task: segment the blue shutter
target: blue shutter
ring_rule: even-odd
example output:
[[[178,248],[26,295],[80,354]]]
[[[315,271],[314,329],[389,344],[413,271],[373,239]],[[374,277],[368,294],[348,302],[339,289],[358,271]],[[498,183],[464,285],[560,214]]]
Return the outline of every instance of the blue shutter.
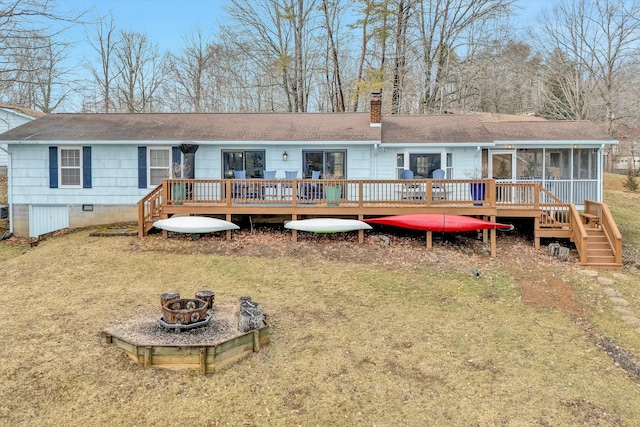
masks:
[[[58,188],[58,147],[54,146],[49,146],[49,169],[50,181],[49,188]]]
[[[138,149],[138,188],[147,188],[147,150],[146,146],[139,146]]]
[[[91,147],[89,146],[82,147],[83,165],[83,188],[92,188],[92,178],[91,155]]]
[[[176,164],[180,166],[181,166],[181,152],[179,148],[177,147],[172,147],[172,163],[170,166],[170,178],[173,178],[174,165]]]

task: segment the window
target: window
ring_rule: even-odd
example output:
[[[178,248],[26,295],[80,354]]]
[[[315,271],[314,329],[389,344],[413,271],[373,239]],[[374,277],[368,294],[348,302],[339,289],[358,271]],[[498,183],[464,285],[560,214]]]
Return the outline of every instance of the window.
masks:
[[[453,153],[446,153],[446,170],[445,168],[446,174],[446,179],[453,179]]]
[[[544,160],[543,149],[518,149],[516,153],[516,175],[518,179],[541,180],[543,175],[543,168]]]
[[[560,179],[565,180],[570,179],[571,153],[571,149],[545,149],[545,179]]]
[[[72,148],[66,147],[64,148],[59,148],[59,165],[60,187],[81,187],[82,183],[82,163],[81,148]]]
[[[598,162],[597,149],[573,149],[573,179],[597,179]]]
[[[65,147],[51,146],[48,148],[49,154],[49,188],[92,188],[91,151],[91,146],[75,147]]]
[[[171,178],[171,148],[159,148],[155,147],[153,148],[148,148],[148,160],[149,158],[148,167],[149,185],[154,187],[161,184],[163,179],[167,179]]]
[[[246,178],[263,178],[264,174],[264,168],[265,150],[243,150],[241,151],[223,151],[222,155],[223,159],[222,169],[222,177],[228,179],[234,177],[233,171],[246,170]]]
[[[403,170],[404,170],[404,153],[398,153],[396,156],[396,179],[401,179],[401,175]]]
[[[347,178],[346,161],[346,150],[319,150],[317,151],[303,151],[303,178],[310,178],[312,175],[312,171],[317,170],[321,171],[322,176],[330,174],[336,177],[343,178]]]
[[[414,173],[414,179],[430,179],[434,170],[441,169],[441,154],[439,153],[434,154],[424,153],[409,154],[409,167]]]

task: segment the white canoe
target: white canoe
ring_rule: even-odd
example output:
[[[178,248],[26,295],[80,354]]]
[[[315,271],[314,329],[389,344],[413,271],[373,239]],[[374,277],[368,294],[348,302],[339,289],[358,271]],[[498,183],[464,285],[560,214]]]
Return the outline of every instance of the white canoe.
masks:
[[[218,231],[231,230],[241,228],[234,223],[219,219],[199,216],[180,216],[156,221],[152,224],[155,227],[163,230],[182,233],[208,233]]]
[[[285,223],[284,227],[288,229],[292,229],[300,231],[304,231],[320,233],[331,233],[371,229],[372,227],[368,224],[358,220],[333,218],[313,218],[309,219],[289,221]]]

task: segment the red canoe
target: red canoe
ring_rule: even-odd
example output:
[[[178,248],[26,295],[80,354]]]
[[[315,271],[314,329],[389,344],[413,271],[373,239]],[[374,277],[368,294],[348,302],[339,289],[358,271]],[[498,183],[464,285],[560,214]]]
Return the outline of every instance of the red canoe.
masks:
[[[418,230],[441,232],[462,232],[486,229],[513,229],[512,225],[497,223],[466,216],[445,214],[409,214],[367,219],[363,222],[401,227]]]

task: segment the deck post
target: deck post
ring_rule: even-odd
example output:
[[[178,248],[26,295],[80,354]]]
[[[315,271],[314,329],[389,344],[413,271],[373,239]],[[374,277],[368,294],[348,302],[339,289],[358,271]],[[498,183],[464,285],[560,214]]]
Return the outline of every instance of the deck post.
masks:
[[[359,231],[358,229],[358,241],[361,245],[364,241],[364,230],[360,229]],[[363,214],[359,214],[358,216],[358,220],[361,221],[363,221]]]
[[[297,230],[293,229],[292,232],[292,240],[293,242],[297,242]],[[292,221],[298,220],[297,219],[297,214],[292,214],[292,218],[291,216]]]
[[[146,217],[145,214],[145,202],[141,200],[138,204],[138,238],[144,238],[145,222]]]
[[[232,230],[226,230],[226,240],[228,241],[232,239]],[[232,216],[231,214],[226,214],[225,217],[226,221],[231,222]]]
[[[491,245],[490,254],[491,257],[496,257],[497,253],[496,252],[496,245],[497,247],[496,240],[496,236],[497,232],[495,227],[491,229],[490,234]],[[491,215],[491,222],[496,222],[496,217],[495,215]]]
[[[426,245],[428,249],[431,249],[433,247],[432,234],[434,232],[430,231],[427,231],[426,234]]]

